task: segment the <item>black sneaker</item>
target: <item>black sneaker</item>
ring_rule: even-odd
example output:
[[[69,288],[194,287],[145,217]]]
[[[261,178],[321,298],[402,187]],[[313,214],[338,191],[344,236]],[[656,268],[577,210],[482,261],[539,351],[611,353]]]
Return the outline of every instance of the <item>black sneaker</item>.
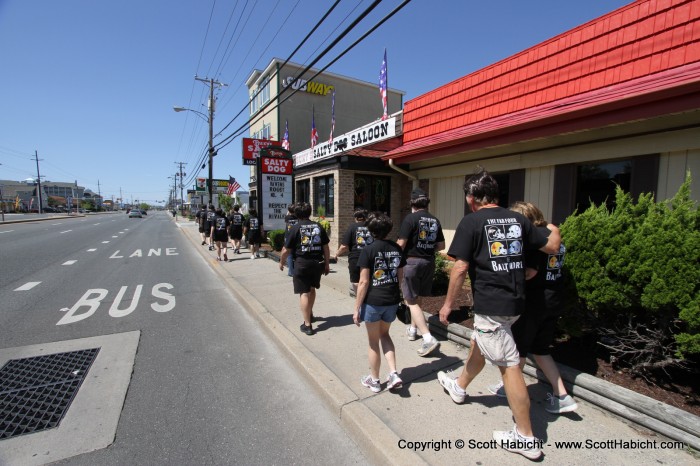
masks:
[[[203,240],[201,244],[204,245],[207,243],[204,241]]]
[[[312,335],[315,333],[311,325],[307,326],[303,321],[302,324],[300,326],[300,330],[304,333],[308,335]]]

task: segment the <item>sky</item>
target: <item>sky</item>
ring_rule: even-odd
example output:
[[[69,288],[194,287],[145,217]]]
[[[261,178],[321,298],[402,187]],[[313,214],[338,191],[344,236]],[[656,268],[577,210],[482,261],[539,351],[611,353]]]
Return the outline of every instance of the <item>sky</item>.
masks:
[[[215,79],[228,85],[216,91],[217,103],[213,126],[216,134],[229,124],[213,142],[224,139],[246,123],[248,95],[244,82],[254,69],[264,69],[274,57],[286,59],[334,2],[327,0],[0,0],[0,179],[19,181],[38,176],[34,154],[38,154],[41,180],[77,183],[109,199],[145,202],[156,206],[166,201],[182,161],[185,189],[192,189],[195,177],[207,177],[208,169],[201,169],[201,157],[208,140],[208,123],[193,112],[173,112],[176,105],[207,113],[208,86],[194,79],[195,75]],[[387,49],[389,88],[405,91],[405,102],[627,4],[631,0],[488,0],[413,0],[326,71],[377,84],[383,53]],[[290,61],[307,65],[373,2],[369,0],[343,0]],[[214,157],[214,179],[236,178],[246,190],[250,171],[242,163],[240,136]],[[321,68],[403,2],[384,0],[314,67]]]

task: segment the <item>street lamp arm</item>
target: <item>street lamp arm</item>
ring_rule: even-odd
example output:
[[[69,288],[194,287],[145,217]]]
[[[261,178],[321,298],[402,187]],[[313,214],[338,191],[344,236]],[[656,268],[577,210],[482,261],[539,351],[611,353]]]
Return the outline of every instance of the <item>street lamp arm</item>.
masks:
[[[200,112],[196,110],[191,109],[182,107],[174,106],[173,109],[176,112],[188,111],[192,112],[196,114],[201,118],[208,123],[209,123],[209,119],[207,115],[202,112]]]

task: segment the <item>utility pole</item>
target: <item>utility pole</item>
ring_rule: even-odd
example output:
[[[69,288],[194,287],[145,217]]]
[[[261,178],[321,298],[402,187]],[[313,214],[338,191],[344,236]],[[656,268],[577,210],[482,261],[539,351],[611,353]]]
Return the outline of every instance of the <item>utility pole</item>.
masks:
[[[37,186],[38,208],[38,213],[41,214],[42,212],[42,206],[41,185],[40,180],[39,163],[40,159],[38,157],[38,151],[35,150],[35,158],[37,170]]]
[[[184,208],[183,185],[183,177],[187,175],[183,171],[183,165],[187,165],[186,164],[185,162],[173,162],[177,165],[179,165],[179,171],[180,181],[179,185],[180,189],[181,209],[181,215],[185,216],[184,215]],[[177,178],[177,172],[176,174],[176,180]]]
[[[217,81],[212,78],[202,78],[195,76],[196,80],[207,83],[210,88],[210,94],[208,103],[209,117],[208,115],[209,133],[209,145],[208,154],[209,158],[208,183],[209,203],[213,205],[214,203],[213,190],[213,158],[216,154],[213,143],[213,123],[215,108],[214,90],[215,86],[223,87],[228,85]]]
[[[98,194],[99,206],[95,206],[97,211],[98,210],[99,210],[101,211],[102,201],[101,191],[100,186],[100,182],[98,178]],[[100,208],[98,209],[96,208],[98,207]]]

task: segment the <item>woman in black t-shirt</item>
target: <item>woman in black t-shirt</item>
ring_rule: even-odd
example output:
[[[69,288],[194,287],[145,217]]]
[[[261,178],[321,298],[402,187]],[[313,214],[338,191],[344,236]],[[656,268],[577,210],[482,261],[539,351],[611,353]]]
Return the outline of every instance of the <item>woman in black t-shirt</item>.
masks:
[[[402,382],[396,370],[395,349],[389,331],[391,324],[396,318],[396,312],[401,299],[400,284],[403,277],[403,268],[406,263],[402,248],[394,242],[386,239],[393,226],[391,218],[382,213],[372,213],[365,224],[375,240],[362,249],[358,262],[360,274],[353,318],[357,326],[364,320],[367,331],[369,346],[368,356],[371,373],[361,378],[361,383],[375,393],[381,391],[379,372],[381,363],[380,346],[389,367],[389,373],[387,377],[387,389],[401,388]]]
[[[254,209],[250,209],[248,220],[244,223],[244,231],[251,253],[251,259],[255,259],[260,256],[258,253],[264,234],[262,222],[258,217],[257,211]]]

